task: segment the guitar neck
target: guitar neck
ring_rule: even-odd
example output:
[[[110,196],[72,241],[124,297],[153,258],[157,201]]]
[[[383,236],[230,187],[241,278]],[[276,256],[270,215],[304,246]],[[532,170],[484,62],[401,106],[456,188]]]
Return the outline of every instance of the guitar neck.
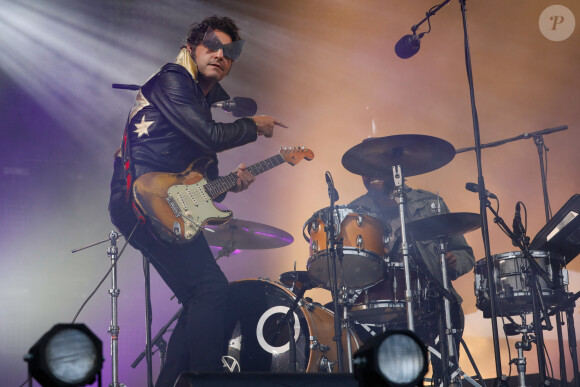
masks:
[[[213,199],[225,192],[236,186],[237,182],[237,174],[233,172],[229,174],[207,183],[204,187],[206,191],[210,196]],[[284,163],[285,161],[281,154],[278,154],[245,168],[250,172],[255,176],[256,176],[273,168]]]

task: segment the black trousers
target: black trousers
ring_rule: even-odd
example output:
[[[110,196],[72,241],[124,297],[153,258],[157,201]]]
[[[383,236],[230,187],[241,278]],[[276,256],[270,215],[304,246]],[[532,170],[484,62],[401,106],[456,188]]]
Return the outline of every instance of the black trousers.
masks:
[[[143,225],[138,225],[129,243],[147,256],[153,266],[184,307],[183,312],[179,318],[169,341],[166,362],[156,383],[157,387],[173,386],[180,373],[187,371],[205,372],[222,371],[221,358],[226,346],[224,330],[228,291],[228,281],[215,260],[203,235],[196,238],[190,243],[175,245],[166,245],[159,243]],[[127,239],[137,223],[137,219],[132,210],[125,205],[124,191],[113,189],[109,205],[112,222]],[[114,176],[112,186],[116,182]]]

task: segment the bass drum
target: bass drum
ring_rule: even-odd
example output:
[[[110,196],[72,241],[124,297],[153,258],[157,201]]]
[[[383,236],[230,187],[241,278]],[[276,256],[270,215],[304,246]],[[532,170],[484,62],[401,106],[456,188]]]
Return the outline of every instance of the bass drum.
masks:
[[[227,314],[227,335],[229,339],[227,354],[223,359],[223,363],[232,372],[292,372],[288,324],[282,320],[295,300],[295,295],[280,284],[264,279],[248,279],[229,283],[230,295]],[[296,372],[338,372],[336,349],[334,338],[334,320],[333,313],[324,307],[301,300],[298,307],[294,312],[295,323],[293,332],[296,355]],[[359,348],[361,342],[353,331],[350,338],[353,353]],[[344,364],[348,364],[346,332],[342,331]]]

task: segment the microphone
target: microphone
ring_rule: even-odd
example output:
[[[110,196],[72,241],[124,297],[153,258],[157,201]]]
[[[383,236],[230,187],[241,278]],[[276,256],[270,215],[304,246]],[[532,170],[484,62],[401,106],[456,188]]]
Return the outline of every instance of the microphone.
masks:
[[[131,90],[135,90],[135,91],[140,89],[140,86],[135,84],[121,84],[113,83],[112,86],[112,88],[119,89]]]
[[[231,100],[217,102],[211,105],[212,108],[220,108],[236,117],[243,117],[252,116],[256,114],[257,110],[257,105],[256,101],[250,98],[242,97],[235,97]]]
[[[325,176],[328,187],[328,193],[330,200],[334,202],[338,201],[339,197],[338,193],[334,185],[332,177],[329,171],[326,171]]]
[[[395,47],[395,51],[398,57],[402,59],[407,59],[413,56],[419,51],[420,47],[420,39],[422,38],[423,34],[416,35],[414,32],[413,35],[405,35],[396,43]]]
[[[465,188],[469,191],[477,193],[479,192],[479,185],[475,183],[466,183],[466,184]],[[486,197],[494,199],[497,199],[497,196],[493,193],[489,191],[486,188],[485,193]]]
[[[520,240],[522,237],[524,233],[523,225],[521,219],[520,206],[520,202],[517,202],[515,209],[514,219],[513,220],[512,225],[514,237],[512,244],[515,246],[519,246],[516,242]]]

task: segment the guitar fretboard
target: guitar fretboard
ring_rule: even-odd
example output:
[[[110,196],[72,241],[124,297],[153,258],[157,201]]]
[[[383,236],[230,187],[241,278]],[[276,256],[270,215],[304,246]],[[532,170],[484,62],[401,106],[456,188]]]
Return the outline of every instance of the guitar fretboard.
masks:
[[[204,186],[206,191],[210,196],[213,199],[225,192],[236,186],[237,182],[237,174],[233,172],[225,176],[219,178],[213,181],[209,182]],[[285,161],[281,154],[278,154],[269,158],[247,167],[247,170],[256,176],[273,168],[284,163]]]

